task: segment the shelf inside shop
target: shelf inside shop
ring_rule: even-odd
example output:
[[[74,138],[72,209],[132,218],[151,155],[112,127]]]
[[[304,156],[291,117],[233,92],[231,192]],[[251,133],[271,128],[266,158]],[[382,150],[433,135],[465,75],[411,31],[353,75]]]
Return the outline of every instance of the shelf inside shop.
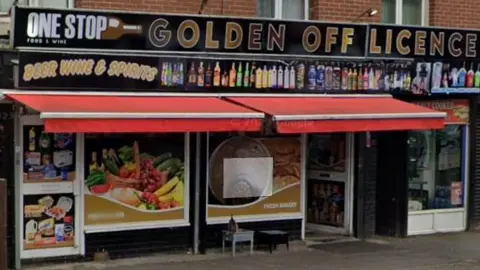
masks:
[[[480,93],[480,88],[460,88],[451,87],[447,88],[435,88],[431,89],[431,93],[434,94],[455,94],[459,93],[472,94],[476,94]]]

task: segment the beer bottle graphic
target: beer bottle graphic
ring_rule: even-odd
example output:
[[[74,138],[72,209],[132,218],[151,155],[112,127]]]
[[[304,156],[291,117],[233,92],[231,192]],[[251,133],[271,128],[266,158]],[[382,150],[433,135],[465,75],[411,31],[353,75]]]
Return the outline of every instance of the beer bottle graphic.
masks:
[[[142,26],[140,25],[130,25],[126,24],[121,20],[119,18],[113,17],[109,17],[108,20],[108,25],[107,29],[103,32],[101,38],[104,40],[114,40],[118,39],[127,34],[138,35],[142,34],[143,30]]]

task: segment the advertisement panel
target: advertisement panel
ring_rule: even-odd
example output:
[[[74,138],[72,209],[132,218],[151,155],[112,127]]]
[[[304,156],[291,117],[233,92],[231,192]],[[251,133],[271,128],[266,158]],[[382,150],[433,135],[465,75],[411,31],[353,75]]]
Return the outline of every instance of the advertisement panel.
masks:
[[[446,100],[440,100],[422,101],[418,101],[414,102],[415,104],[435,110],[447,113],[446,121],[445,119],[446,124],[468,124],[469,122],[470,111],[469,104],[469,100],[463,99],[450,99]]]
[[[186,174],[188,169],[185,163],[186,139],[182,134],[156,134],[152,135],[136,134],[90,134],[85,137],[85,211],[84,216],[86,231],[89,232],[107,230],[125,230],[146,228],[179,226],[188,225],[188,184]]]
[[[243,221],[302,218],[301,211],[301,178],[303,168],[301,158],[301,140],[297,137],[275,137],[267,138],[237,137],[230,137],[219,135],[212,135],[209,141],[210,158],[209,163],[209,179],[207,185],[208,198],[207,217],[207,223],[227,223],[232,214],[236,220]],[[236,159],[237,167],[233,171],[229,162]],[[235,192],[236,196],[227,195]],[[257,166],[253,161],[257,161]],[[248,161],[243,163],[242,160]]]
[[[52,10],[37,8],[28,8],[15,6],[13,10],[14,18],[14,35],[13,46],[18,47],[29,47],[110,50],[124,50],[150,52],[194,52],[202,54],[211,53],[231,53],[299,55],[310,56],[364,56],[367,26],[360,24],[336,24],[336,23],[285,21],[269,19],[254,19],[183,15],[148,14],[125,12],[111,12],[76,10]]]
[[[22,206],[22,211],[20,215],[22,227],[20,234],[22,240],[21,247],[21,258],[41,257],[49,253],[52,248],[64,255],[76,254],[77,219],[75,208],[76,207],[74,191],[76,160],[76,136],[72,134],[49,134],[45,132],[43,125],[24,122],[22,138],[23,143],[22,147],[23,155],[21,182]]]

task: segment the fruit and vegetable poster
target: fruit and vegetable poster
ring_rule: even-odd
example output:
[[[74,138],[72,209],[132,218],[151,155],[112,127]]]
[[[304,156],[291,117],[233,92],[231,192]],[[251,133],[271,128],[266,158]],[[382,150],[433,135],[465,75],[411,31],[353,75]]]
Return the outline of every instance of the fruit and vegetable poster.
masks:
[[[183,134],[154,134],[150,135],[140,134],[98,134],[85,136],[85,226],[91,226],[114,225],[118,228],[125,224],[125,228],[132,229],[132,224],[160,224],[168,222],[171,226],[175,226],[175,221],[182,223],[188,221],[185,209],[184,198],[188,191],[186,184],[184,156],[185,139]]]
[[[231,215],[240,220],[245,221],[275,216],[276,218],[280,216],[286,219],[301,217],[300,199],[301,195],[301,173],[303,169],[301,165],[301,140],[297,137],[279,137],[257,138],[243,136],[229,137],[222,135],[212,135],[209,142],[210,148],[209,175],[207,191],[208,197],[207,219],[211,221],[228,221]],[[271,194],[258,197],[256,196],[237,198],[228,198],[224,195],[225,175],[226,169],[225,160],[233,158],[273,158],[273,171],[266,180],[271,183]],[[248,179],[241,179],[237,179],[245,194],[256,186]],[[262,192],[251,192],[251,194],[267,194]],[[252,168],[244,168],[249,171]],[[253,175],[249,173],[243,176]]]
[[[23,250],[43,249],[48,248],[71,247],[75,246],[74,241],[75,231],[74,220],[75,214],[73,194],[53,194],[49,195],[24,195],[23,240]]]

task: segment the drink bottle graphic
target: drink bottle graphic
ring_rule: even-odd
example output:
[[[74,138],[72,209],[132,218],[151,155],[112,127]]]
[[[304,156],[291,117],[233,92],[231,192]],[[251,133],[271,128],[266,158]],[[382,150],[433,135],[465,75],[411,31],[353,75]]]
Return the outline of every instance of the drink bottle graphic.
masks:
[[[101,39],[104,40],[115,40],[120,38],[125,35],[139,35],[143,33],[143,27],[140,25],[130,25],[125,23],[121,20],[119,18],[113,17],[109,17],[108,20],[108,24],[107,28],[101,35]]]

